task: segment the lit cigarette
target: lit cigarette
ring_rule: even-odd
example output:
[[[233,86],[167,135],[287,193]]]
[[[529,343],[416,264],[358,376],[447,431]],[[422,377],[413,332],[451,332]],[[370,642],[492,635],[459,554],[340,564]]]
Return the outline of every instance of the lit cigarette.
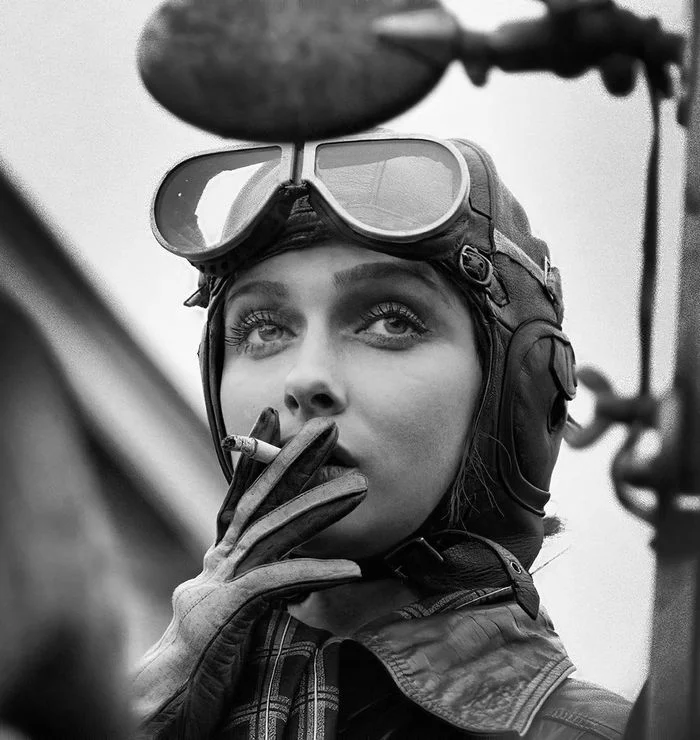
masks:
[[[223,449],[232,452],[239,452],[257,461],[268,463],[275,459],[280,452],[280,448],[268,443],[250,436],[236,435],[230,435],[223,439],[221,443]]]

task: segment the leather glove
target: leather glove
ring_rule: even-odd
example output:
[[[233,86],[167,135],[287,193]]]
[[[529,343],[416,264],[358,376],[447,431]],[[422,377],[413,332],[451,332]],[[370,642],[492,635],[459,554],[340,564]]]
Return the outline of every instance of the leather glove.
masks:
[[[361,577],[359,566],[351,561],[287,557],[294,549],[353,510],[366,497],[367,479],[356,470],[309,490],[303,490],[310,479],[331,453],[339,434],[333,421],[318,417],[307,422],[268,467],[242,456],[218,519],[217,542],[206,552],[202,574],[178,586],[173,595],[173,619],[163,636],[145,655],[135,678],[136,711],[142,723],[138,738],[209,738],[231,700],[256,620],[270,607],[271,600],[354,581]],[[270,442],[279,436],[276,412],[266,408],[251,433]]]

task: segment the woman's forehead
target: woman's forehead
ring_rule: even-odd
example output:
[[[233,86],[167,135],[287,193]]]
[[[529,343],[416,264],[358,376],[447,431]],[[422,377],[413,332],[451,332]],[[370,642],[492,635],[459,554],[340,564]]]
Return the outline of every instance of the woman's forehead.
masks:
[[[248,285],[264,281],[272,281],[293,286],[307,281],[320,282],[333,282],[335,288],[344,288],[363,280],[412,280],[422,282],[427,288],[443,293],[450,287],[428,262],[403,259],[375,251],[350,243],[335,241],[321,245],[288,251],[263,260],[240,272],[236,279],[229,287],[229,295],[233,296]]]
[[[366,248],[362,246],[341,240],[332,240],[324,243],[298,249],[291,249],[259,261],[239,273],[236,282],[252,276],[256,277],[272,273],[286,273],[290,268],[305,269],[312,267],[318,269],[327,269],[331,271],[348,264],[359,264],[367,262],[384,261],[389,262],[394,261],[401,262],[405,261]]]

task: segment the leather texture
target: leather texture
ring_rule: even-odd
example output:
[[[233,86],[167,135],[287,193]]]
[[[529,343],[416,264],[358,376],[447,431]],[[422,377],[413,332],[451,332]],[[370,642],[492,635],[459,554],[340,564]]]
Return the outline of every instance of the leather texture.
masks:
[[[546,701],[534,719],[526,738],[534,740],[619,740],[623,737],[632,707],[628,701],[614,693],[592,683],[569,678]]]
[[[488,738],[506,740],[523,737],[533,740],[616,740],[621,738],[631,704],[608,690],[568,678],[574,669],[546,612],[540,609],[534,620],[524,614],[506,587],[462,590],[417,601],[370,622],[344,638],[301,623],[282,609],[273,609],[257,622],[238,686],[231,689],[221,724],[212,729],[200,722],[198,737],[220,740],[251,738],[314,740],[337,737],[349,740],[376,740],[420,738]],[[208,693],[194,687],[189,712],[199,715]],[[228,664],[229,672],[233,677],[240,667]],[[222,666],[228,656],[220,651]],[[173,731],[163,737],[179,737]]]
[[[318,418],[308,421],[250,487],[248,483],[255,474],[255,466],[241,464],[219,516],[219,537],[205,555],[202,574],[178,586],[173,595],[173,619],[160,641],[145,655],[134,680],[135,708],[141,723],[141,738],[171,737],[190,738],[206,737],[218,721],[235,686],[254,624],[274,599],[345,583],[361,577],[357,564],[344,560],[286,559],[289,552],[351,511],[366,497],[366,478],[356,470],[300,494],[331,451],[337,440],[337,428],[331,420]],[[273,437],[279,432],[275,417],[266,409],[253,431]]]
[[[512,599],[503,597],[500,589],[460,591],[407,606],[368,624],[350,638],[369,650],[383,665],[403,695],[423,710],[444,723],[424,724],[424,734],[413,734],[404,725],[400,732],[385,737],[501,738],[525,737],[530,740],[621,740],[631,707],[630,702],[606,689],[570,678],[574,668],[547,613],[541,608],[535,620],[527,617]]]
[[[490,539],[458,530],[446,530],[432,534],[429,541],[424,538],[414,538],[392,550],[383,560],[390,572],[410,582],[411,586],[426,594],[438,594],[447,593],[461,587],[465,589],[506,587],[511,589],[516,602],[531,619],[537,618],[540,601],[539,596],[531,576],[514,555],[502,546]]]
[[[372,622],[352,637],[380,660],[402,693],[425,710],[459,729],[472,733],[508,733],[525,734],[544,701],[553,694],[574,669],[548,616],[541,610],[534,620],[526,616],[513,600],[498,601],[498,589],[456,592],[426,608],[408,607]]]
[[[543,538],[544,507],[549,498],[549,484],[562,439],[566,417],[566,403],[575,394],[575,369],[573,349],[561,328],[563,303],[557,274],[550,278],[548,245],[531,234],[526,213],[498,176],[490,156],[472,142],[460,140],[454,142],[466,158],[472,181],[469,202],[472,214],[459,241],[476,249],[493,264],[492,284],[479,290],[457,276],[453,281],[473,310],[480,332],[484,367],[481,403],[474,420],[472,437],[464,455],[463,468],[467,472],[464,489],[472,505],[465,507],[462,525],[466,530],[495,540],[511,551],[528,568],[535,559]],[[458,275],[457,252],[452,258],[438,263],[447,274]],[[563,391],[561,377],[570,381]]]

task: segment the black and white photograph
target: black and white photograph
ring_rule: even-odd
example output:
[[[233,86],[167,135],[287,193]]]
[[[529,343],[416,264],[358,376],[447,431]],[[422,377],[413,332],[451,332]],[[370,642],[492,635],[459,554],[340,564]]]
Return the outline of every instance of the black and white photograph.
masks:
[[[0,7],[0,306],[0,740],[698,740],[700,730],[700,0],[141,0],[3,0]]]

